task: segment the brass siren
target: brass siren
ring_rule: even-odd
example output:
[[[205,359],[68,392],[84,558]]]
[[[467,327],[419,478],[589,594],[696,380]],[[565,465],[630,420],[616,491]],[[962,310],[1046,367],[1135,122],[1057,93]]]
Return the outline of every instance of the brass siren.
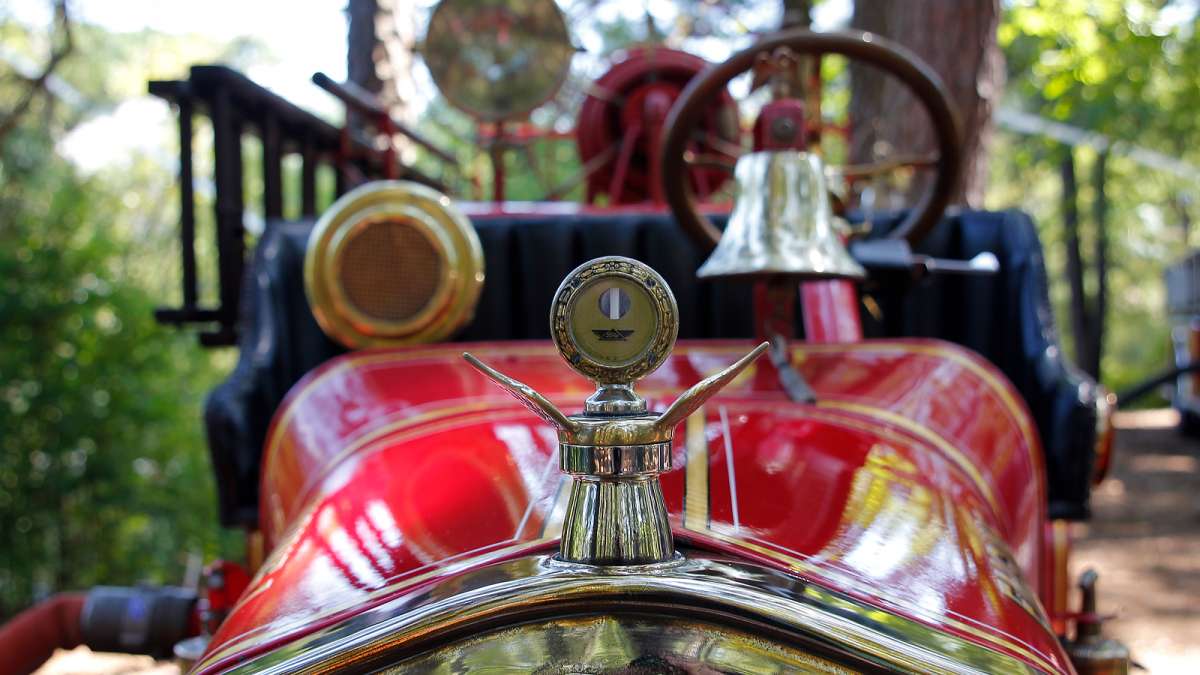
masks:
[[[585,263],[567,276],[554,297],[551,310],[551,332],[559,352],[573,369],[597,383],[599,389],[585,402],[583,414],[569,416],[532,388],[495,370],[465,352],[463,358],[558,430],[560,468],[573,478],[558,558],[567,562],[596,565],[634,565],[667,562],[676,556],[658,475],[671,469],[671,452],[675,427],[725,386],[768,347],[764,342],[732,365],[692,386],[662,413],[647,412],[646,402],[634,390],[635,382],[658,368],[668,358],[679,330],[675,299],[663,278],[645,264],[623,257],[604,257]]]
[[[738,191],[735,206],[719,244],[697,273],[702,278],[746,276],[794,276],[804,278],[864,278],[866,272],[848,253],[835,227],[821,158],[815,154],[793,150],[770,150],[751,153],[740,157],[734,170]]]

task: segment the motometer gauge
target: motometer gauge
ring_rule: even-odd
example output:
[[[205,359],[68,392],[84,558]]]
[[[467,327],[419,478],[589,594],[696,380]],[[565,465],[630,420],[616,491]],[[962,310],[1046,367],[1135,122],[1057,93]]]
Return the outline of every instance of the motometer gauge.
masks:
[[[642,263],[621,256],[594,259],[571,272],[558,288],[551,305],[551,331],[555,344],[569,366],[598,383],[599,389],[585,401],[583,414],[569,416],[537,391],[464,353],[464,359],[558,431],[560,468],[573,479],[561,536],[559,561],[596,565],[641,565],[671,562],[676,559],[670,525],[658,477],[671,468],[675,427],[696,411],[767,349],[765,342],[724,369],[694,384],[661,413],[647,411],[647,402],[635,393],[633,384],[659,367],[667,358],[678,334],[678,311],[672,293],[661,276]]]
[[[557,348],[572,368],[601,385],[631,384],[659,367],[669,354],[678,333],[678,311],[674,297],[662,277],[645,264],[624,257],[606,257],[591,261],[575,269],[561,284],[553,299],[550,319],[552,336]]]

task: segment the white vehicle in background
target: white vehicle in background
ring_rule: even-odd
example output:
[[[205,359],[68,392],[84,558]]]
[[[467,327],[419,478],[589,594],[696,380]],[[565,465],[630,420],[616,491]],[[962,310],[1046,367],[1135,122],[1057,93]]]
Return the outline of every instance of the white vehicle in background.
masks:
[[[1175,369],[1183,371],[1176,377],[1172,397],[1172,404],[1181,413],[1181,430],[1190,435],[1200,435],[1200,371],[1189,369],[1189,365],[1200,360],[1200,251],[1194,251],[1179,262],[1167,268],[1165,275],[1168,311],[1171,328],[1172,351]]]

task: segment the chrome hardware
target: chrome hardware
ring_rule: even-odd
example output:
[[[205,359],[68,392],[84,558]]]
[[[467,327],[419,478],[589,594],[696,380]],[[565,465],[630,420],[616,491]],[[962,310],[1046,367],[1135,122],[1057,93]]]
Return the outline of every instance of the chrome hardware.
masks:
[[[777,371],[780,384],[791,401],[799,403],[811,404],[817,401],[816,394],[801,373],[793,367],[787,342],[784,338],[778,335],[774,335],[771,340],[769,359]]]
[[[391,594],[390,599],[355,616],[338,620],[234,665],[229,672],[265,675],[315,671],[378,669],[385,673],[442,672],[452,663],[456,672],[629,672],[628,664],[667,663],[686,672],[813,672],[818,646],[836,644],[845,671],[984,673],[1035,673],[1031,666],[999,650],[764,566],[695,550],[677,564],[611,567],[581,566],[529,555],[475,566],[430,581],[428,587]],[[787,630],[783,640],[763,635],[763,624]],[[627,629],[636,621],[649,622],[640,636]],[[218,661],[221,653],[200,664],[200,670]],[[840,672],[832,663],[820,672]]]
[[[915,275],[922,276],[928,274],[952,274],[985,276],[997,274],[1000,269],[999,261],[993,253],[984,251],[967,260],[956,260],[932,257],[914,253],[906,239],[886,239],[861,240],[853,242],[850,247],[851,254],[861,265],[876,270],[885,270],[910,271]]]
[[[658,476],[671,469],[671,452],[675,427],[703,404],[767,349],[765,341],[731,366],[689,388],[661,414],[646,412],[646,402],[632,389],[635,382],[660,366],[671,352],[679,328],[675,300],[664,280],[648,266],[628,258],[613,257],[596,259],[577,268],[563,281],[552,303],[551,328],[555,343],[568,365],[597,382],[598,390],[587,400],[583,414],[569,416],[532,388],[487,366],[468,353],[462,355],[474,367],[515,396],[524,405],[558,430],[561,471],[572,476],[572,489],[563,526],[560,560],[595,565],[633,565],[665,562],[675,557],[673,541]]]
[[[866,272],[847,252],[835,226],[821,159],[815,154],[792,150],[752,152],[739,158],[735,170],[738,192],[736,204],[724,233],[712,254],[696,273],[702,278],[738,276],[788,275],[809,278],[864,278]]]

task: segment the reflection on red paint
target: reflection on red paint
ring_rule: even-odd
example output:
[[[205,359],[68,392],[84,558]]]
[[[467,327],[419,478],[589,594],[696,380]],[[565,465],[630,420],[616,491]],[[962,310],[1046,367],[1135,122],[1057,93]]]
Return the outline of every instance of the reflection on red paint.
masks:
[[[990,366],[961,349],[934,341],[910,341],[796,346],[793,360],[819,396],[817,405],[793,404],[761,377],[741,377],[706,407],[706,521],[682,526],[687,455],[683,428],[677,434],[674,469],[661,480],[679,542],[761,561],[1002,651],[1065,670],[1068,666],[1030,588],[1043,589],[1044,478],[1040,451],[1027,414],[1012,389]],[[366,352],[335,359],[296,387],[276,418],[264,458],[262,523],[274,553],[212,643],[212,654],[246,655],[393,596],[415,582],[454,572],[451,563],[478,567],[480,552],[507,555],[554,544],[551,511],[565,493],[554,461],[555,433],[461,361],[462,345]],[[550,344],[470,345],[470,351],[542,392],[569,412],[578,409],[592,387],[565,367]],[[746,352],[742,342],[683,343],[661,369],[638,385],[653,407],[662,407],[688,385]]]

